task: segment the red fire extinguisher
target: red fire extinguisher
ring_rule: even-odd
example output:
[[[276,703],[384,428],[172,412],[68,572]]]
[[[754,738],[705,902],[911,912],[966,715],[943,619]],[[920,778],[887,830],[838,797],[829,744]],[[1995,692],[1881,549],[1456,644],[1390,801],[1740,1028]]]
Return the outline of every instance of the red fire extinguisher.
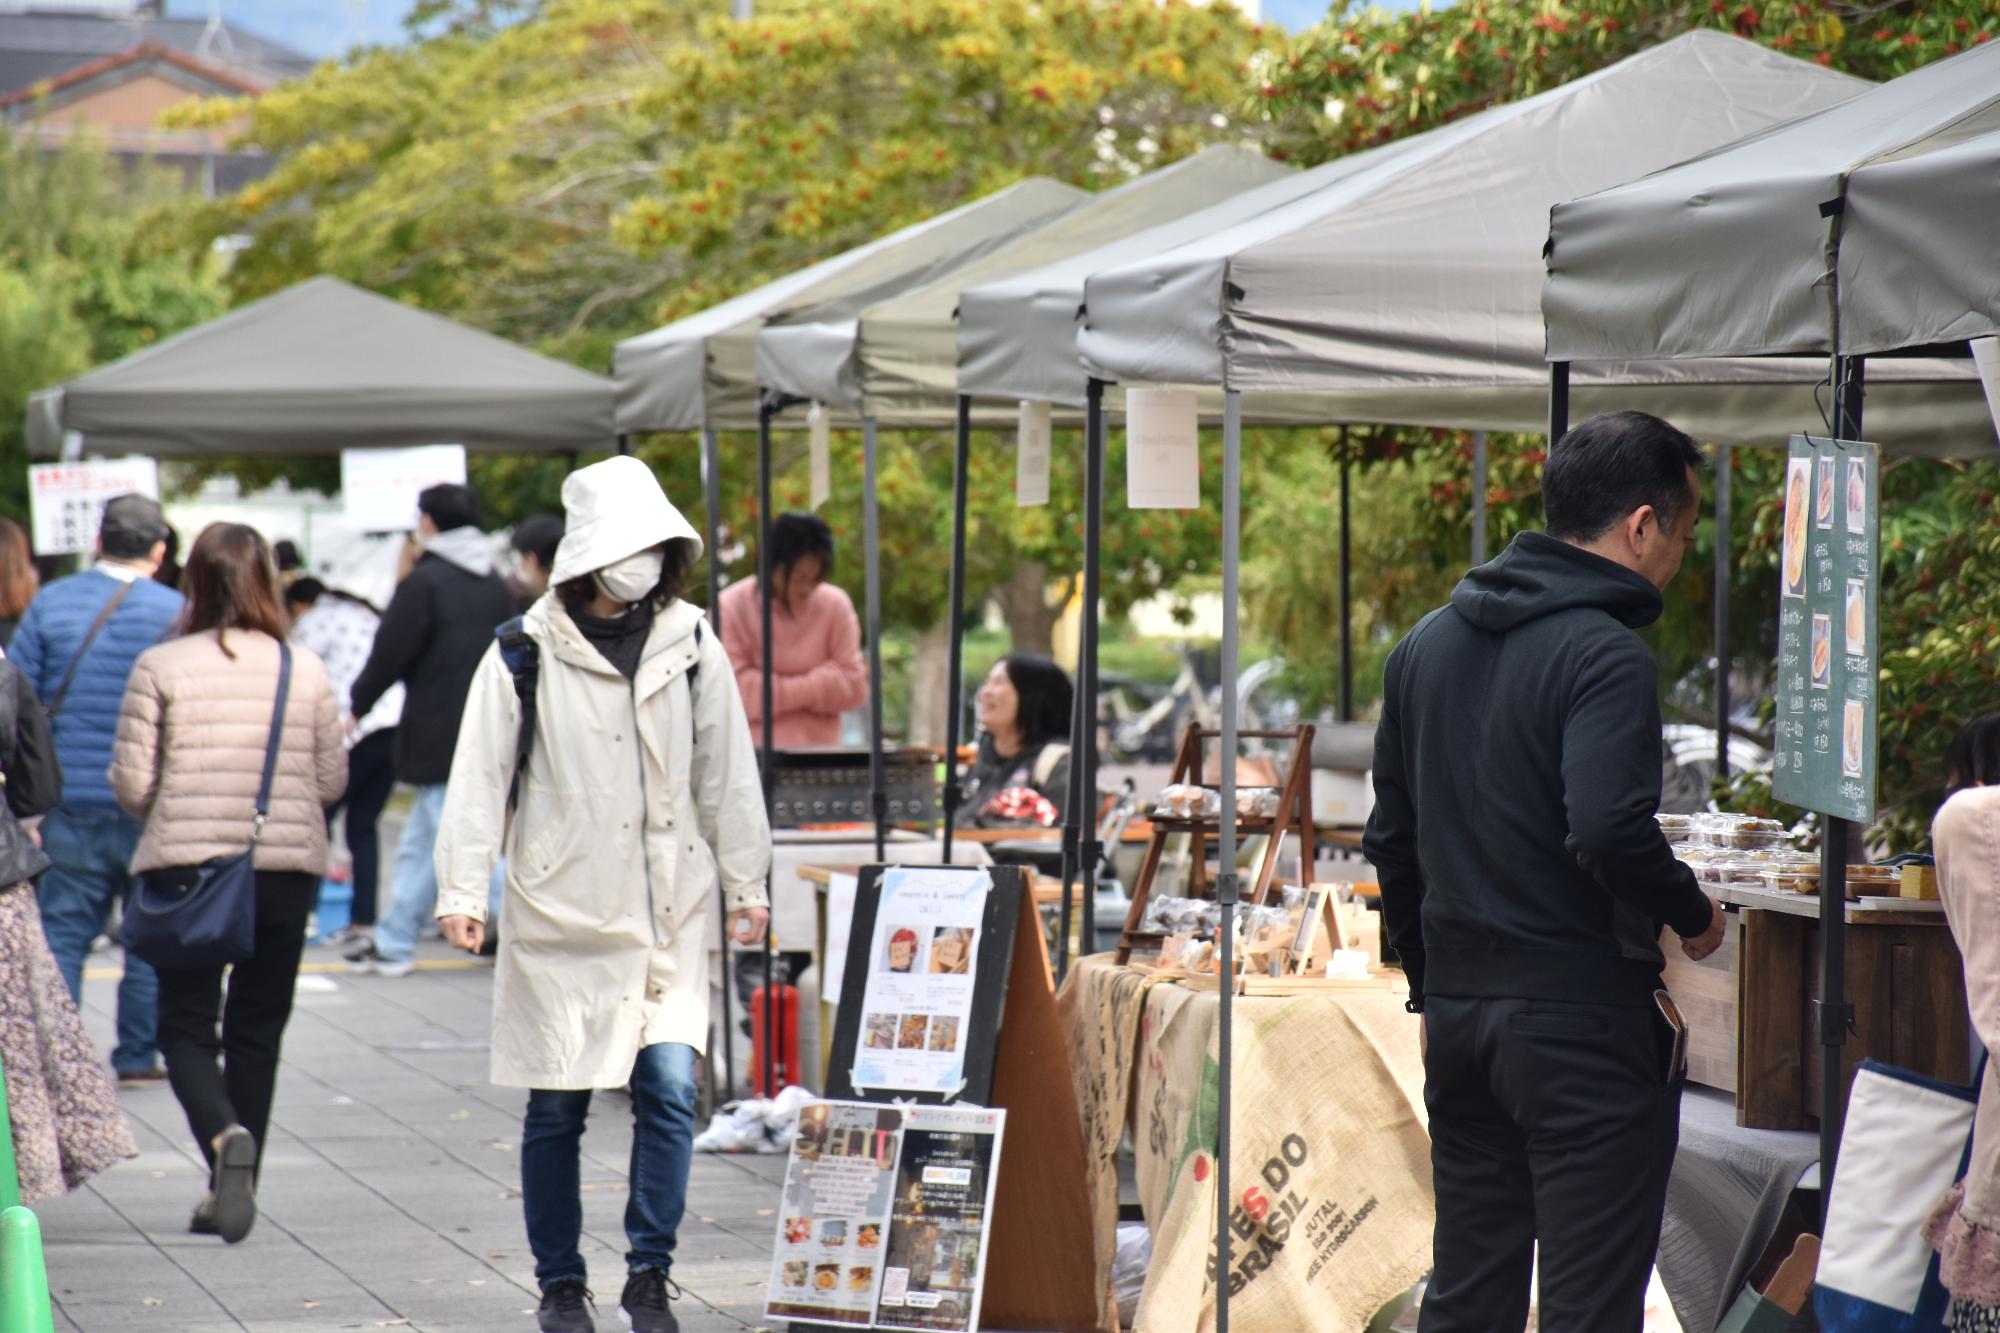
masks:
[[[771,1097],[783,1088],[797,1082],[799,998],[797,988],[787,983],[757,987],[751,999],[753,1085],[758,1096]],[[774,1048],[770,1043],[770,1034],[775,1026],[777,1037]],[[767,1067],[771,1070],[772,1085],[765,1082]]]

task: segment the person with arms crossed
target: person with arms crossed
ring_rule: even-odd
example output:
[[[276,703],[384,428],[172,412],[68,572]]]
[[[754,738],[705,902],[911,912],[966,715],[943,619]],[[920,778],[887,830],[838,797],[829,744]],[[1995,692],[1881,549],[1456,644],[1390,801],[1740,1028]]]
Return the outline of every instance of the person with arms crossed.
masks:
[[[1635,631],[1661,616],[1664,594],[1694,541],[1703,458],[1691,439],[1667,423],[1639,412],[1592,416],[1551,450],[1543,482],[1547,531],[1521,533],[1496,559],[1467,573],[1447,605],[1426,615],[1389,656],[1374,761],[1375,802],[1363,848],[1378,872],[1388,926],[1423,1024],[1436,1210],[1433,1276],[1419,1317],[1422,1333],[1516,1333],[1525,1324],[1538,1243],[1542,1333],[1639,1333],[1677,1137],[1685,1030],[1662,985],[1661,926],[1675,931],[1688,958],[1703,959],[1722,943],[1725,918],[1672,853],[1655,820],[1661,789],[1658,667]]]

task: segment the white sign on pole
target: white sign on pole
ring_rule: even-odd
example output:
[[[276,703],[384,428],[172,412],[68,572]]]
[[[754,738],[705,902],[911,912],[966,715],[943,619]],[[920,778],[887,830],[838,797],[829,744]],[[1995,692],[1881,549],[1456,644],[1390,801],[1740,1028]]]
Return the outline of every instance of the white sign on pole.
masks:
[[[348,449],[341,453],[342,491],[345,521],[350,528],[366,532],[408,531],[416,526],[418,495],[430,486],[443,483],[466,484],[465,448],[458,444],[437,444],[404,448]]]
[[[1192,509],[1200,507],[1199,438],[1196,391],[1189,388],[1133,388],[1126,391],[1128,455],[1128,507],[1136,509]]]
[[[1982,381],[1990,412],[1995,421],[1996,431],[2000,431],[2000,338],[1989,337],[1970,340],[1970,344]]]
[[[154,458],[132,457],[33,465],[28,468],[33,551],[42,555],[89,553],[95,549],[104,504],[116,496],[135,492],[156,500],[159,496],[158,471]]]
[[[810,463],[810,508],[816,511],[830,498],[830,415],[822,404],[815,402],[811,407],[808,417]]]
[[[1019,405],[1017,465],[1017,507],[1045,506],[1049,501],[1052,448],[1051,403],[1022,400]]]

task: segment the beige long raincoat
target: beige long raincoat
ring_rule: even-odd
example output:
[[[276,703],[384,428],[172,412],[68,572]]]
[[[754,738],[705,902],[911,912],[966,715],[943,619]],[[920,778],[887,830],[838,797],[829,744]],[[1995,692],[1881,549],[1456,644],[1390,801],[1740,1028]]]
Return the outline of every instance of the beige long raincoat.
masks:
[[[504,850],[507,866],[495,991],[491,1079],[503,1086],[570,1090],[622,1086],[642,1046],[673,1041],[704,1049],[708,1022],[708,950],[716,937],[714,890],[719,872],[729,911],[768,905],[763,888],[771,847],[754,750],[727,654],[698,609],[678,600],[657,615],[634,680],[628,681],[587,641],[554,595],[546,595],[525,614],[524,627],[541,651],[536,736],[515,813],[506,810],[520,715],[514,680],[496,645],[482,661],[470,690],[447,791],[436,855],[439,914],[484,919],[490,870]]]

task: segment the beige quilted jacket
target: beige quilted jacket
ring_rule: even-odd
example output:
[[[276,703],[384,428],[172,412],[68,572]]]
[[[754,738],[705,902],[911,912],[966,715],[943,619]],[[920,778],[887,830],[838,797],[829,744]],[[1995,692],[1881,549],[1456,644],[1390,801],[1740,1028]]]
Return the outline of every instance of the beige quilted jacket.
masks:
[[[280,645],[263,633],[231,630],[226,638],[234,659],[224,654],[213,631],[156,645],[137,659],[124,697],[109,776],[119,804],[146,823],[131,867],[135,872],[171,866],[187,866],[242,852],[248,844],[277,686]],[[323,807],[345,791],[348,760],[334,698],[321,662],[310,651],[294,648],[292,677],[267,827],[254,862],[258,870],[325,873],[328,854]]]

